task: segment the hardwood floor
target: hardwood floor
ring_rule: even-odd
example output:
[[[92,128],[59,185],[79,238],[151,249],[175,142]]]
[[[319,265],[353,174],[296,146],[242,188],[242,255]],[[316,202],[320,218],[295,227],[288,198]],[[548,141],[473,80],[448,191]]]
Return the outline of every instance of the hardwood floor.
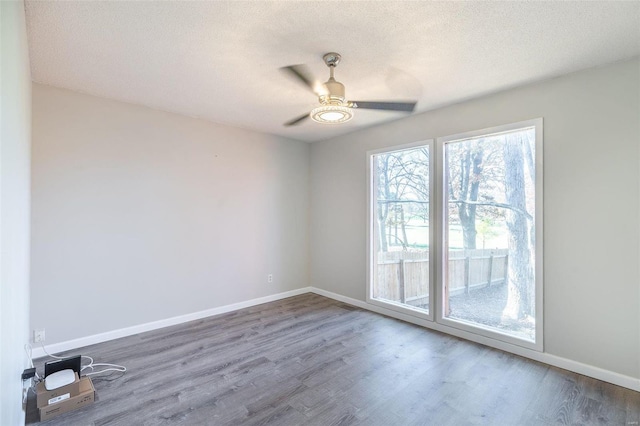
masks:
[[[97,400],[94,404],[51,420],[47,425],[234,425],[238,424],[313,425],[529,425],[580,424],[637,425],[640,420],[640,393],[549,366],[363,310],[313,294],[298,296],[184,324],[120,339],[69,352],[90,355],[97,361],[124,364],[128,371],[94,379]],[[38,421],[34,398],[28,400],[27,425]],[[35,364],[40,372],[44,359]]]

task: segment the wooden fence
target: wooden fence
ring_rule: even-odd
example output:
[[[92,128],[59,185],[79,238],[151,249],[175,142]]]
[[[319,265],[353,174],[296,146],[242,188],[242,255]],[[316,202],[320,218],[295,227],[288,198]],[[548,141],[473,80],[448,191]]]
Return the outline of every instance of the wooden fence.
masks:
[[[394,252],[380,253],[377,266],[377,280],[374,286],[373,297],[388,300],[419,307],[428,305],[429,289],[429,252]],[[468,294],[474,289],[505,283],[508,275],[508,249],[500,249],[486,250],[461,250],[449,252],[447,269],[448,283],[448,292],[450,296],[464,293]]]

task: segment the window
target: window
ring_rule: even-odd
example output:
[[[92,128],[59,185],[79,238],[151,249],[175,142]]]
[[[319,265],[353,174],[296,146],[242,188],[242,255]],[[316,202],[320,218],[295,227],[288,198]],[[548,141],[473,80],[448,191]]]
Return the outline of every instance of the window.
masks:
[[[370,300],[381,302],[393,309],[397,307],[410,310],[419,316],[432,318],[430,306],[432,298],[432,272],[430,254],[431,239],[430,214],[431,181],[430,177],[431,163],[431,142],[394,151],[373,154],[370,159],[374,180],[372,186],[373,204],[372,209],[371,268],[370,275],[372,279]]]
[[[438,139],[436,144],[425,142],[392,150],[369,153],[370,171],[369,302],[458,329],[537,350],[542,350],[542,167],[542,119]]]

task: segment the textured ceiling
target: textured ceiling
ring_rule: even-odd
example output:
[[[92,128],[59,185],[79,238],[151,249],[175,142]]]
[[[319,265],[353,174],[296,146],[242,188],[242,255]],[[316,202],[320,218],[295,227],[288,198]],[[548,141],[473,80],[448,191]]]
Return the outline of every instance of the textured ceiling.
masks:
[[[361,100],[418,100],[417,113],[510,87],[640,55],[640,2],[368,2],[214,1],[210,2],[108,1],[26,1],[26,8],[33,81],[283,136],[305,141],[320,140],[405,116],[401,113],[357,110],[353,121],[340,125],[321,125],[308,120],[299,126],[285,128],[281,124],[312,109],[317,104],[314,95],[279,71],[281,66],[306,63],[321,82],[329,76],[321,56],[328,51],[341,52],[343,59],[335,75],[346,86],[347,98]]]

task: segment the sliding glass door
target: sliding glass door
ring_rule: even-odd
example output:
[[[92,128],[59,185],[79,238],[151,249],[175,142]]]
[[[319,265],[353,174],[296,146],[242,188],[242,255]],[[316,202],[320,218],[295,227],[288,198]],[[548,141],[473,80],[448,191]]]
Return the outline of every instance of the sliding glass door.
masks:
[[[437,139],[437,145],[425,142],[391,150],[369,153],[370,170],[369,237],[369,302],[468,332],[538,350],[542,350],[542,174],[542,120],[531,121]]]

